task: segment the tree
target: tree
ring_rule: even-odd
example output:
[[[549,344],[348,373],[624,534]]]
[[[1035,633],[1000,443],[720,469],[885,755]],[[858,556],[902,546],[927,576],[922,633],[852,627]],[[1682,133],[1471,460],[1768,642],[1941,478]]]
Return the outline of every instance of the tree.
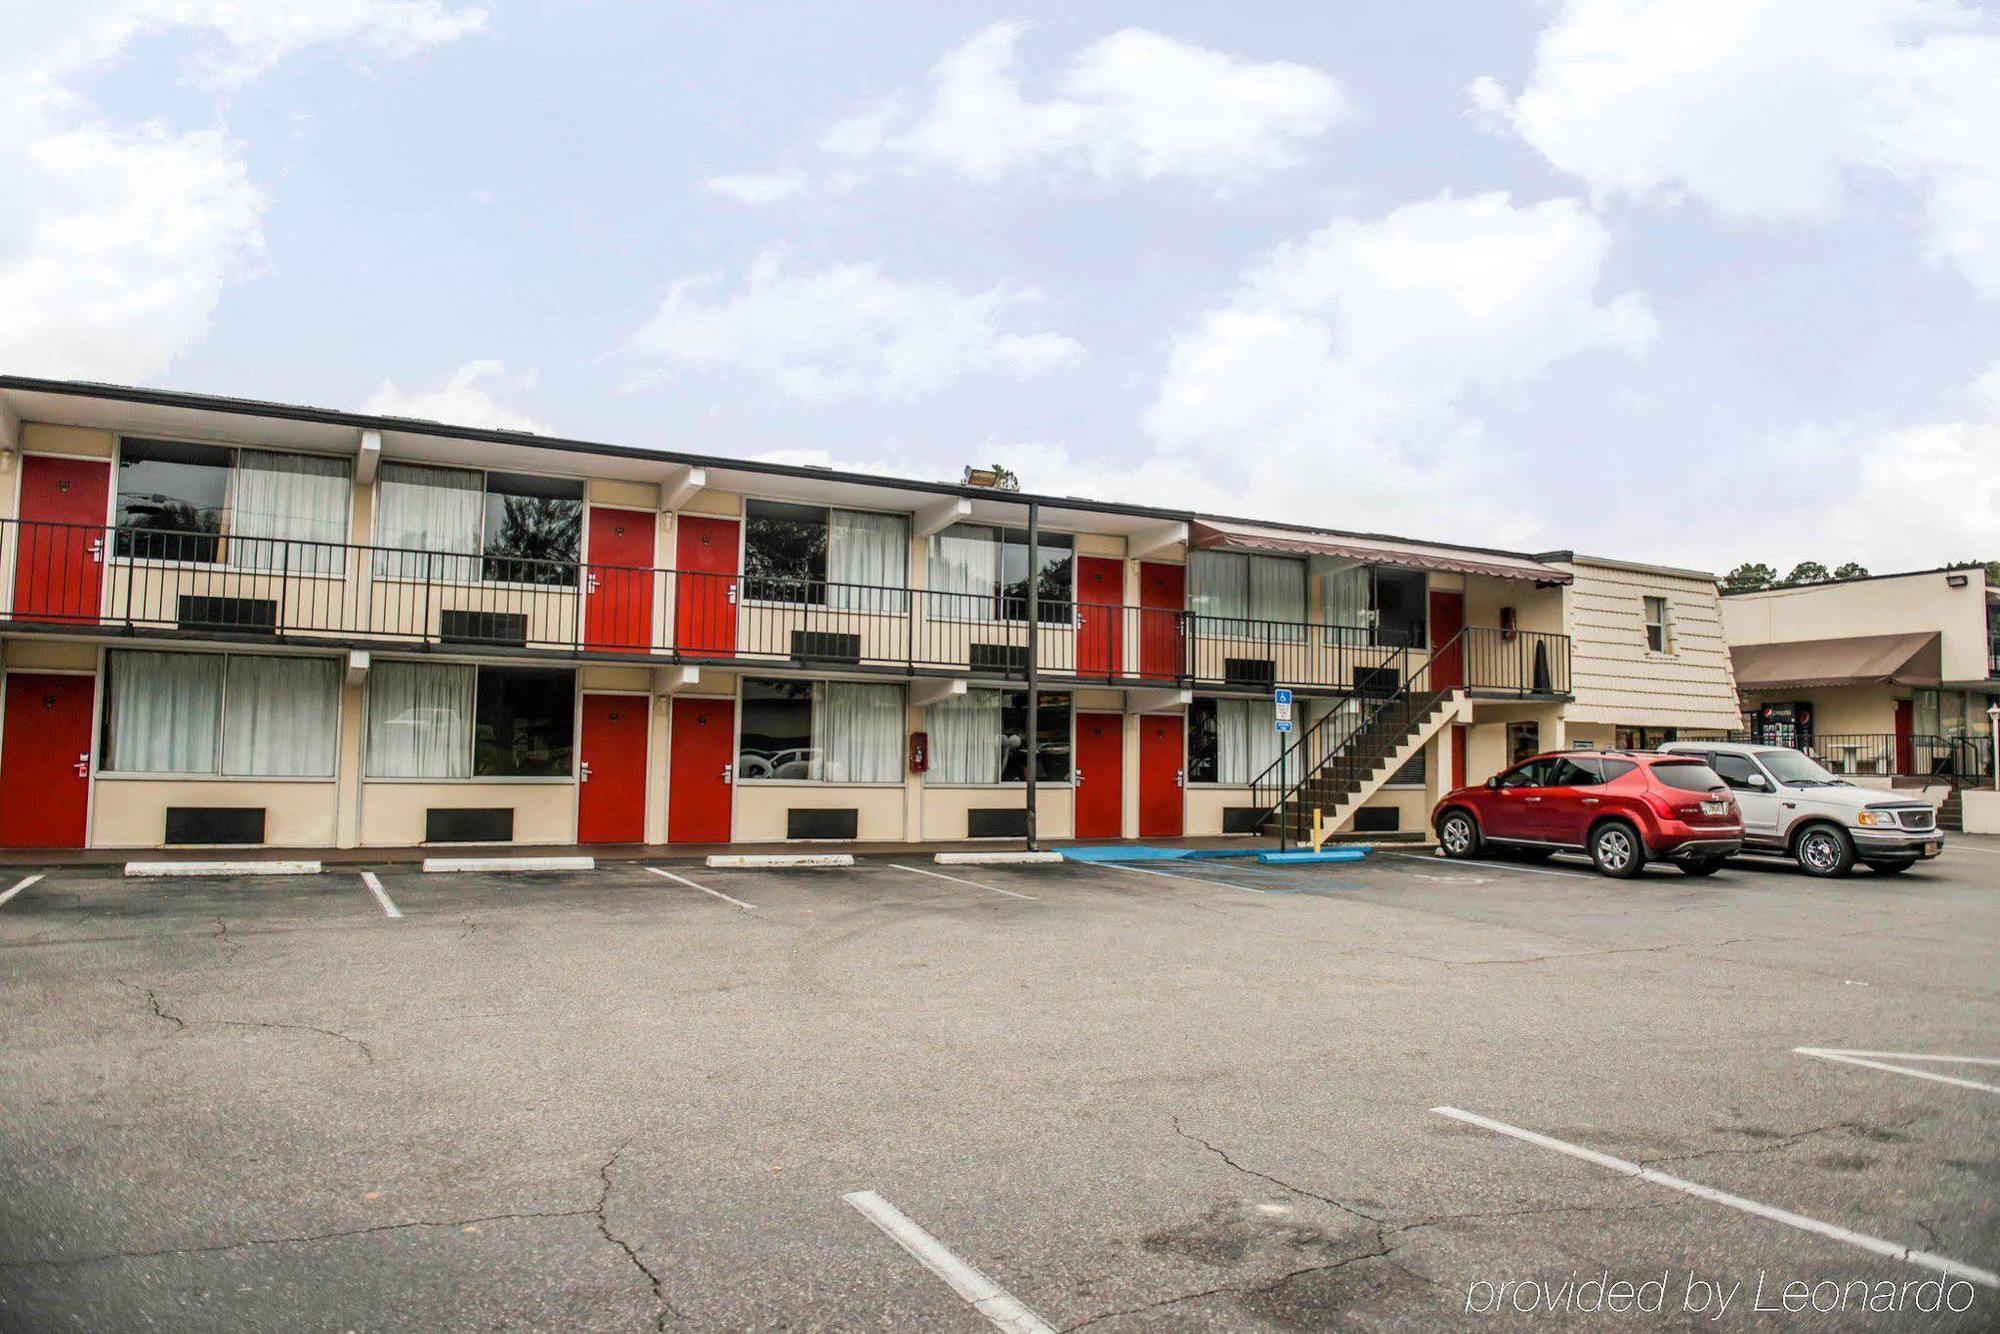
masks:
[[[1806,561],[1796,564],[1788,575],[1781,582],[1781,586],[1795,586],[1828,582],[1833,576],[1824,564],[1814,561]]]
[[[1731,570],[1722,581],[1722,589],[1727,592],[1747,592],[1770,588],[1776,581],[1776,572],[1772,567],[1759,563],[1743,563]]]
[[[996,477],[995,488],[999,490],[1018,492],[1020,488],[1020,482],[1018,476],[1011,470],[997,463],[990,465]]]
[[[1833,579],[1842,580],[1864,578],[1868,576],[1869,570],[1857,562],[1849,561],[1838,567],[1833,573]]]
[[[1983,567],[1985,574],[1985,581],[1988,585],[2000,587],[2000,560],[1976,561],[1969,560],[1952,562],[1950,568]]]

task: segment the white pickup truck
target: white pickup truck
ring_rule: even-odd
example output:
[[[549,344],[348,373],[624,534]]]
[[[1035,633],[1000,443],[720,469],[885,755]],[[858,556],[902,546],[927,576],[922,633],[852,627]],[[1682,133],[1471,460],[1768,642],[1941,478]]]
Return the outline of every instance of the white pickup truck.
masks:
[[[1718,742],[1681,741],[1662,744],[1661,752],[1703,757],[1731,789],[1744,821],[1743,854],[1789,856],[1808,874],[1824,877],[1845,876],[1859,861],[1884,874],[1900,874],[1918,861],[1937,856],[1943,844],[1934,807],[1925,802],[1859,786],[1831,773],[1802,751],[1776,746]]]

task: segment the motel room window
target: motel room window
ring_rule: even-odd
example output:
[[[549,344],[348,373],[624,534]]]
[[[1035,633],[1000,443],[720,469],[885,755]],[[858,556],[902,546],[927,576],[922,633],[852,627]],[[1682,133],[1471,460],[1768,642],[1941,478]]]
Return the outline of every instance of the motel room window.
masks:
[[[1306,611],[1306,571],[1304,560],[1229,552],[1192,551],[1187,559],[1188,609],[1197,616],[1196,633],[1218,637],[1290,643],[1301,642]]]
[[[829,606],[837,610],[894,612],[905,611],[909,543],[907,521],[899,515],[835,509],[752,499],[745,502],[744,594],[752,600]]]
[[[1651,653],[1668,653],[1671,642],[1669,607],[1667,598],[1659,596],[1646,596],[1642,598],[1644,623],[1647,647]]]
[[[926,708],[931,744],[931,765],[925,780],[931,784],[993,785],[1025,782],[1027,771],[1028,692],[974,689],[936,702]],[[1072,698],[1067,692],[1040,692],[1037,716],[1037,782],[1068,783],[1072,770]]]
[[[236,567],[312,574],[335,573],[341,570],[350,501],[349,462],[344,458],[128,438],[120,443],[117,481],[115,554],[125,558],[206,563],[224,561]]]
[[[568,777],[573,770],[575,678],[572,670],[392,661],[377,662],[369,673],[367,776],[379,778],[465,779],[469,777]]]
[[[745,678],[742,688],[737,774],[742,781],[796,781],[852,784],[901,782],[906,711],[902,686],[851,682]]]
[[[1428,617],[1427,576],[1421,571],[1376,566],[1371,574],[1371,607],[1376,628],[1376,642],[1382,646],[1421,647],[1428,643]]]
[[[332,778],[338,723],[338,662],[328,658],[113,650],[108,656],[102,751],[107,773]]]
[[[1031,567],[1034,573],[1042,623],[1069,623],[1073,615],[1073,538],[1067,534],[1043,532],[1031,562],[1026,531],[959,523],[931,537],[927,568],[926,614],[934,619],[1026,621]]]
[[[1190,705],[1188,720],[1188,781],[1229,785],[1249,785],[1279,759],[1281,736],[1275,729],[1271,703],[1265,698],[1250,699],[1197,697]]]
[[[441,579],[454,582],[488,581],[551,586],[576,585],[585,492],[580,481],[384,462],[377,487],[377,542],[376,573],[384,577]]]
[[[1507,724],[1508,763],[1512,765],[1521,763],[1539,753],[1541,749],[1539,723],[1535,721],[1514,721]]]

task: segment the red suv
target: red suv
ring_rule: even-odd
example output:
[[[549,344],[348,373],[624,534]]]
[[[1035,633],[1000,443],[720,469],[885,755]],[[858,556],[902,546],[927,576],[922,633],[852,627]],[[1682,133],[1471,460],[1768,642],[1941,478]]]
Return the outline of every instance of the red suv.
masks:
[[[1514,766],[1477,787],[1462,788],[1445,795],[1433,812],[1432,823],[1444,853],[1451,858],[1472,858],[1489,844],[1538,861],[1560,850],[1587,851],[1601,874],[1622,878],[1637,875],[1649,859],[1671,859],[1686,875],[1709,875],[1742,846],[1744,828],[1739,808],[1721,778],[1704,762],[1688,756],[1622,751],[1543,754]]]

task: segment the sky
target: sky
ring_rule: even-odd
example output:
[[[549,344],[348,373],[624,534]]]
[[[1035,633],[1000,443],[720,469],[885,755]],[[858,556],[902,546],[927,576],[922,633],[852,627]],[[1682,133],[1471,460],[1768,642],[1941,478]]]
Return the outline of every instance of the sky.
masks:
[[[1020,5],[451,0],[0,0],[0,370],[264,398],[666,448],[955,479],[965,464],[1005,463],[1029,489],[1528,550],[1564,549],[1720,571],[1741,562],[1858,561],[1878,572],[2000,556],[2000,13],[1956,0],[1454,0]]]

